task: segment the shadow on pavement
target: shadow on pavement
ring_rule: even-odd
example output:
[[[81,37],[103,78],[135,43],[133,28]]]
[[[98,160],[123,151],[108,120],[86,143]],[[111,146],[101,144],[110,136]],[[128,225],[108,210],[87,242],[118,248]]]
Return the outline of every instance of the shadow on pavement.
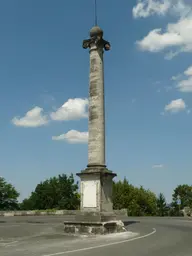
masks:
[[[140,223],[140,221],[123,221],[124,225],[127,226],[138,223]]]

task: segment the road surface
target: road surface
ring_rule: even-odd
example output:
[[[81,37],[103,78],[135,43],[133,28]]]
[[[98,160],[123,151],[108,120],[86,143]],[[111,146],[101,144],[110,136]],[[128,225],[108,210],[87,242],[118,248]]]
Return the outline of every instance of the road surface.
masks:
[[[184,219],[174,218],[158,218],[154,217],[136,218],[128,218],[126,221],[127,228],[129,232],[125,234],[89,238],[85,237],[80,238],[65,236],[63,233],[63,217],[40,217],[0,217],[0,256],[57,256],[61,255],[96,256],[103,256],[107,255],[114,256],[124,256],[124,255],[139,256],[192,256],[192,221]]]

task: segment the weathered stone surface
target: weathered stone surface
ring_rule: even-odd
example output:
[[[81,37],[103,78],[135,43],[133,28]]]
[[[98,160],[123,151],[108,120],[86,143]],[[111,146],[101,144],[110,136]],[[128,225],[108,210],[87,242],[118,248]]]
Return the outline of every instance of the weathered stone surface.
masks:
[[[71,222],[73,221],[69,222],[64,222],[64,231],[65,233],[74,234],[84,234],[88,235],[105,234],[122,232],[126,232],[126,230],[122,221],[117,221],[99,222],[93,222],[79,221]]]
[[[14,216],[14,212],[5,212],[4,215],[6,217],[10,217]]]
[[[104,79],[103,56],[103,47],[97,47],[94,43],[90,49],[90,73],[89,96],[89,128],[88,151],[88,164],[92,164],[105,165],[105,127],[104,104]]]
[[[81,199],[81,205],[80,210],[85,211],[109,212],[109,213],[113,211],[112,196],[112,181],[116,174],[112,172],[105,167],[99,166],[93,166],[87,168],[80,173],[76,173],[81,179],[80,193]],[[89,185],[89,183],[92,183],[92,187],[88,189],[85,187]],[[88,204],[88,201],[92,203]]]
[[[0,216],[12,217],[13,216],[35,216],[40,215],[41,211],[0,211]],[[79,214],[80,211],[78,210],[58,210],[54,211],[46,211],[46,215],[56,215],[65,216],[69,216],[73,215],[74,216],[78,214]],[[123,209],[121,210],[114,210],[115,215],[122,217],[126,217],[127,215],[127,209]],[[44,211],[41,212],[43,212],[45,213]]]
[[[103,222],[112,221],[116,221],[117,217],[114,212],[103,212],[97,211],[99,212],[92,211],[88,212],[90,211],[81,211],[75,216],[75,220],[77,221],[81,221],[84,222],[84,221],[89,223],[90,222]]]

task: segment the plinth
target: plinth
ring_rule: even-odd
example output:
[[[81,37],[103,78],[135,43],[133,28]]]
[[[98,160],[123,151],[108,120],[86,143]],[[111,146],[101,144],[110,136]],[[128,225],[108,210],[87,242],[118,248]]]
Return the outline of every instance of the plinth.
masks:
[[[118,220],[113,210],[112,195],[112,188],[113,178],[117,175],[110,171],[105,167],[93,166],[95,167],[89,167],[81,172],[82,173],[77,173],[81,180],[80,186],[81,204],[79,213],[75,217],[75,221],[65,221],[64,226],[64,230],[66,233],[77,234],[104,234],[111,233],[122,232],[126,231],[124,225],[122,221]]]

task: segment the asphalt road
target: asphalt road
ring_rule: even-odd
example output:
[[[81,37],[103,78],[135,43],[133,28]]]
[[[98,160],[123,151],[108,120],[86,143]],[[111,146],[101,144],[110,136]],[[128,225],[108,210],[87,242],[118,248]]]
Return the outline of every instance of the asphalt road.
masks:
[[[0,217],[0,256],[57,256],[61,255],[96,256],[98,255],[103,256],[107,255],[114,256],[124,256],[124,255],[139,256],[192,256],[192,221],[184,219],[174,218],[152,218],[148,217],[144,218],[130,218],[126,219],[126,223],[128,232],[124,234],[88,238],[84,237],[79,238],[66,236],[63,233],[63,225],[64,217],[40,217]]]

